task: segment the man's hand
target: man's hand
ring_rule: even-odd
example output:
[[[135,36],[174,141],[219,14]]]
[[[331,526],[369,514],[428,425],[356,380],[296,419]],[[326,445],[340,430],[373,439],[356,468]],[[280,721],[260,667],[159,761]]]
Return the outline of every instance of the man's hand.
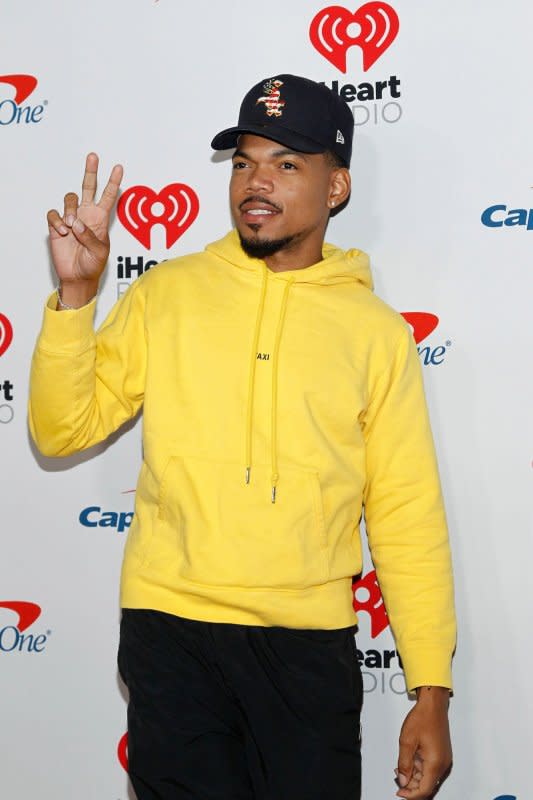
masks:
[[[89,300],[96,292],[99,280],[106,264],[110,248],[108,231],[110,215],[116,202],[123,173],[122,165],[114,166],[107,184],[98,203],[94,202],[97,183],[98,157],[95,153],[90,153],[86,159],[86,166],[82,186],[81,204],[77,194],[70,192],[65,195],[63,217],[54,209],[49,211],[47,216],[50,238],[50,248],[53,262],[61,287],[63,300],[69,305],[80,306]]]
[[[452,753],[448,720],[449,689],[441,687],[424,686],[417,689],[417,703],[407,716],[401,729],[397,777],[400,788],[396,796],[412,800],[424,800],[433,796],[443,777],[448,771],[452,762]]]

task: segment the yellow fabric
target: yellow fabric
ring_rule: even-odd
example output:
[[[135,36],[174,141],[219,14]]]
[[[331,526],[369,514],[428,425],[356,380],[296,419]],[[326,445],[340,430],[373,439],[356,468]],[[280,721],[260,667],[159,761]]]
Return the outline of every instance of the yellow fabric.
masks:
[[[289,291],[293,282],[292,275],[286,283],[283,294],[279,319],[274,340],[272,374],[272,392],[271,415],[271,485],[272,489],[271,496],[271,501],[275,503],[279,477],[278,468],[277,439],[278,370],[278,364],[279,350]]]
[[[143,275],[116,304],[96,335],[93,330],[94,302],[79,310],[57,312],[50,297],[32,364],[28,423],[38,448],[46,455],[64,456],[100,442],[143,407],[143,461],[137,485],[134,517],[126,545],[121,582],[122,607],[157,609],[195,619],[256,625],[332,629],[354,624],[351,578],[361,570],[360,522],[363,504],[370,548],[410,688],[427,683],[451,687],[450,664],[455,638],[452,579],[445,517],[416,346],[404,319],[373,295],[367,255],[324,244],[322,261],[304,269],[272,274],[262,261],[245,256],[234,231],[200,253],[164,262]]]
[[[255,373],[257,358],[257,349],[267,288],[267,269],[264,263],[262,267],[263,278],[262,276],[260,299],[255,325],[253,342],[250,355],[250,368],[249,372],[246,426],[246,469],[245,476],[247,485],[250,481],[252,454],[253,407],[253,403],[255,383]]]

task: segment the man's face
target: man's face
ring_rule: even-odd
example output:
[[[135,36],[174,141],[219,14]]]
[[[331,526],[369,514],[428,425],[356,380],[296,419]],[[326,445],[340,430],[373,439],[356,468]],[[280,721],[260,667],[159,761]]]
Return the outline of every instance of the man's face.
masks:
[[[305,154],[290,149],[269,139],[250,134],[242,134],[233,158],[233,166],[230,184],[230,201],[232,214],[244,248],[249,254],[261,258],[281,250],[321,248],[325,229],[328,221],[335,172],[325,154]]]

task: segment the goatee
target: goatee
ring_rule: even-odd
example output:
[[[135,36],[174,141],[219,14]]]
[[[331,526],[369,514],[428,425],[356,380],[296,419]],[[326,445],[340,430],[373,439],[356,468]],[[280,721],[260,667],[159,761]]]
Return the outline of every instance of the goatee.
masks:
[[[239,231],[239,236],[241,245],[246,254],[252,258],[263,259],[276,253],[288,247],[294,240],[295,236],[289,236],[278,239],[271,239],[261,240],[257,238],[245,238]]]

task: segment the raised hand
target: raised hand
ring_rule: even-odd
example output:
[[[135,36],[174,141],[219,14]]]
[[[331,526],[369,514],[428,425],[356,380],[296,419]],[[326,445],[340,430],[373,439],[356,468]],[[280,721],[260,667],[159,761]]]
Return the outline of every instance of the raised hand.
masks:
[[[104,270],[109,254],[109,218],[117,199],[123,172],[122,165],[114,165],[107,184],[98,203],[95,202],[97,182],[98,157],[94,152],[87,155],[82,187],[81,204],[77,194],[70,192],[65,195],[63,217],[54,209],[49,211],[47,215],[50,247],[53,263],[60,282],[63,300],[67,303],[77,306],[82,305],[96,293],[100,277]]]

